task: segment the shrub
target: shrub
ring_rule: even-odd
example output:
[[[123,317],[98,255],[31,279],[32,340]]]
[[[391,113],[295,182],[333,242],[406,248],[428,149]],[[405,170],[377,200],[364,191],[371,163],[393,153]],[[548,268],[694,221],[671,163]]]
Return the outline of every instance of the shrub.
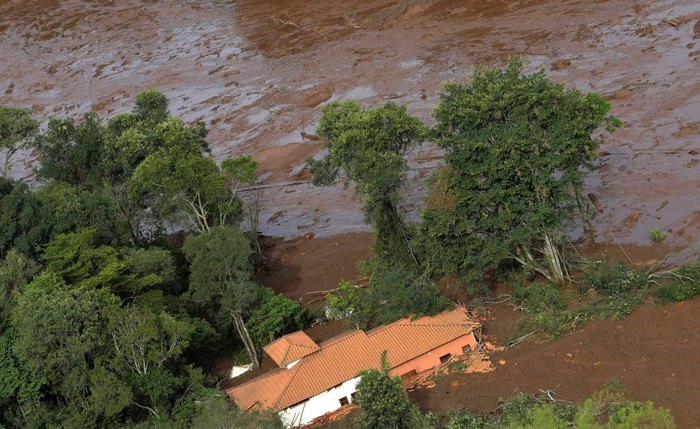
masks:
[[[649,237],[653,242],[660,242],[664,240],[667,236],[667,232],[659,229],[660,228],[653,228],[648,231]]]
[[[562,298],[560,289],[556,285],[549,283],[537,283],[525,288],[517,288],[513,293],[513,300],[520,304],[522,311],[527,314],[535,314],[545,312],[549,312],[566,309],[566,304]]]
[[[477,415],[473,413],[469,412],[461,412],[453,411],[449,413],[449,420],[447,424],[446,429],[480,429],[484,428],[485,423],[484,419]]]
[[[649,278],[647,272],[631,268],[621,263],[614,264],[604,262],[598,270],[587,271],[578,287],[580,293],[586,293],[589,289],[593,289],[599,293],[610,295],[619,295],[647,289],[649,285]]]
[[[669,273],[671,279],[670,283],[666,284],[655,291],[655,295],[664,302],[677,302],[689,300],[700,294],[700,262],[683,265]]]

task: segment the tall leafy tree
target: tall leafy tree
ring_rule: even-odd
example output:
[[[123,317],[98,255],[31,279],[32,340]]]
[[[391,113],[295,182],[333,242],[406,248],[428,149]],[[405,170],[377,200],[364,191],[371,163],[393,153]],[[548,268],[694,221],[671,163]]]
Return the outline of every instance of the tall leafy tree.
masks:
[[[240,202],[227,184],[226,178],[219,169],[214,160],[204,154],[202,144],[205,133],[201,128],[188,126],[178,119],[171,118],[158,125],[157,130],[158,139],[163,142],[159,149],[139,164],[134,173],[130,185],[130,191],[133,197],[142,201],[156,211],[164,218],[176,223],[181,222],[180,216],[185,215],[188,220],[200,232],[208,231],[215,226],[229,223],[240,215]]]
[[[10,161],[13,155],[18,151],[27,147],[31,144],[38,131],[38,122],[31,117],[31,112],[27,109],[23,109],[6,106],[0,106],[0,149],[5,151],[2,167],[2,175],[7,176]]]
[[[409,148],[422,141],[426,132],[420,121],[408,114],[405,107],[390,103],[374,109],[366,109],[354,101],[332,103],[324,107],[323,114],[318,127],[318,134],[327,139],[328,155],[321,160],[309,160],[314,185],[329,185],[333,183],[341,171],[356,185],[356,190],[363,199],[365,216],[375,235],[374,248],[376,256],[388,261],[417,265],[417,260],[411,245],[408,228],[398,209],[399,196],[398,192],[406,179],[407,166],[404,156]]]
[[[420,413],[407,396],[400,377],[392,377],[389,373],[389,368],[386,351],[382,356],[381,369],[371,369],[361,374],[361,379],[357,386],[357,393],[355,401],[359,404],[364,412],[359,422],[362,429],[382,429],[386,428],[409,429],[420,427]]]
[[[121,214],[117,201],[110,193],[101,188],[92,190],[80,185],[76,186],[63,182],[53,181],[42,186],[35,193],[36,197],[42,202],[45,218],[51,223],[51,235],[76,232],[84,228],[93,228],[95,232],[95,239],[98,243],[114,246],[122,246],[130,244],[135,241],[132,235],[132,230],[127,218]]]
[[[30,258],[14,250],[10,250],[2,261],[0,261],[0,333],[3,329],[2,326],[5,319],[9,319],[9,313],[14,303],[13,293],[31,281],[34,275],[38,273],[40,269],[39,264]]]
[[[581,192],[585,174],[592,169],[602,137],[592,134],[603,125],[612,131],[620,122],[608,114],[611,105],[597,94],[584,94],[549,79],[544,71],[526,75],[522,60],[515,58],[504,69],[486,68],[476,70],[468,83],[445,83],[435,114],[437,122],[434,133],[437,142],[446,152],[446,168],[440,172],[423,215],[423,230],[436,247],[437,259],[446,273],[457,271],[470,280],[480,280],[485,270],[513,260],[557,283],[563,283],[567,277],[567,270],[558,246],[563,238],[562,229],[576,216],[576,195]]]
[[[25,254],[32,255],[36,254],[39,246],[49,239],[52,220],[43,210],[43,206],[41,202],[31,190],[29,186],[22,182],[0,177],[0,256],[4,256],[12,247]]]
[[[255,301],[258,285],[252,280],[251,251],[249,240],[238,227],[222,226],[198,235],[190,235],[186,240],[183,249],[190,264],[190,284],[189,293],[192,300],[201,305],[209,306],[219,313],[223,320],[233,325],[254,364],[259,365],[257,349],[245,321],[251,312]]]
[[[12,312],[11,323],[17,335],[12,348],[14,353],[21,361],[26,363],[37,379],[47,386],[50,392],[65,401],[67,407],[79,414],[88,408],[90,387],[89,372],[99,360],[103,358],[107,349],[107,314],[119,306],[119,300],[105,289],[81,289],[69,287],[59,276],[50,273],[39,276],[22,291]]]
[[[81,122],[77,122],[72,119],[59,119],[53,118],[49,120],[47,131],[37,138],[37,149],[42,163],[38,173],[42,177],[48,179],[54,179],[75,185],[100,186],[104,173],[103,169],[105,133],[99,117],[93,113],[87,113]]]

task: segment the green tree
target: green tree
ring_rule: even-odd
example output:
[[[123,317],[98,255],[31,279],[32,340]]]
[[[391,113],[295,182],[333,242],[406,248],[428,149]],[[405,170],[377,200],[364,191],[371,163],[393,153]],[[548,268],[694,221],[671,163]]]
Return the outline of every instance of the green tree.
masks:
[[[130,185],[130,192],[132,196],[158,212],[162,217],[176,223],[182,222],[179,216],[185,215],[187,220],[200,232],[207,231],[217,225],[224,225],[236,219],[241,213],[240,202],[227,186],[227,181],[213,160],[203,154],[202,144],[205,133],[199,127],[189,127],[178,119],[171,118],[157,125],[156,133],[162,144],[158,150],[141,162],[134,172]]]
[[[16,332],[16,338],[13,345],[13,352],[33,373],[35,378],[48,387],[49,391],[66,403],[69,409],[78,411],[87,409],[90,383],[89,374],[95,363],[104,357],[107,346],[107,314],[113,312],[120,304],[119,299],[104,289],[79,289],[70,287],[58,276],[52,273],[46,273],[39,276],[19,294],[16,305],[12,311],[11,322]]]
[[[104,173],[103,169],[105,132],[98,116],[93,113],[88,113],[83,118],[83,122],[77,123],[72,119],[59,119],[53,118],[49,120],[47,131],[37,138],[37,149],[42,163],[38,173],[43,178],[52,179],[76,185],[100,187]]]
[[[14,303],[13,293],[30,282],[34,275],[38,273],[40,267],[35,261],[14,250],[10,250],[2,261],[0,261],[0,333],[3,329],[3,321],[9,317],[9,313]]]
[[[22,182],[0,177],[0,256],[4,256],[11,248],[28,255],[35,255],[39,246],[49,238],[52,220],[48,214],[44,213],[42,204],[32,192],[28,185]]]
[[[260,349],[269,343],[285,334],[298,330],[304,327],[304,320],[307,316],[299,303],[274,292],[271,288],[261,287],[258,290],[258,296],[256,304],[247,322],[250,327],[250,333],[257,347]]]
[[[321,160],[308,160],[314,184],[327,186],[333,183],[342,170],[356,185],[356,190],[363,200],[365,216],[375,235],[373,246],[375,256],[385,260],[414,265],[418,264],[410,239],[410,232],[397,207],[399,200],[398,192],[406,179],[407,164],[404,157],[408,149],[422,141],[427,133],[420,121],[409,115],[405,107],[390,103],[374,109],[366,109],[354,101],[334,102],[324,107],[317,133],[328,140],[328,155]]]
[[[66,283],[80,287],[108,287],[113,292],[124,297],[131,297],[171,280],[174,273],[172,257],[168,253],[157,249],[137,250],[125,250],[123,255],[116,248],[96,243],[94,229],[87,228],[71,234],[60,234],[47,244],[42,258],[46,265],[47,272],[58,274]],[[140,256],[144,259],[136,260]]]
[[[72,233],[84,228],[93,228],[95,232],[95,240],[100,243],[115,246],[122,246],[131,244],[133,240],[131,226],[126,218],[122,214],[117,203],[113,197],[102,188],[93,190],[87,189],[83,185],[74,186],[67,183],[54,181],[44,185],[35,192],[36,197],[41,201],[46,218],[51,221],[51,234]]]
[[[23,109],[6,106],[0,106],[0,150],[5,150],[5,158],[2,167],[2,175],[7,177],[9,164],[12,157],[16,152],[27,147],[31,144],[38,131],[38,122],[31,117],[31,112],[27,109]]]
[[[353,321],[358,329],[369,329],[393,322],[409,315],[417,316],[437,314],[453,305],[449,300],[441,295],[435,285],[430,281],[421,276],[417,276],[411,271],[400,265],[389,266],[374,261],[360,266],[361,273],[366,270],[370,273],[368,287],[364,288],[359,288],[349,282],[341,281],[340,287],[329,294],[326,299],[330,317],[347,317]]]
[[[189,429],[230,429],[234,428],[241,429],[284,429],[278,415],[269,412],[252,410],[248,411],[244,411],[234,407],[221,393],[210,397],[205,401],[203,401],[201,409],[197,416],[191,422]]]
[[[188,293],[193,301],[200,305],[209,306],[219,313],[223,320],[233,325],[244,345],[254,365],[259,365],[257,349],[244,319],[249,316],[255,303],[258,286],[252,279],[251,252],[249,240],[238,227],[222,226],[201,234],[188,236],[183,247],[184,252],[190,264],[190,284]]]
[[[406,429],[419,427],[419,411],[410,401],[406,394],[400,377],[390,377],[386,351],[382,357],[380,370],[371,369],[361,374],[361,378],[357,386],[356,401],[364,412],[359,423],[363,429],[382,429],[387,428]]]
[[[135,305],[120,309],[110,316],[109,333],[116,351],[116,357],[133,373],[144,376],[154,368],[162,367],[170,361],[180,356],[188,346],[193,328],[188,322],[178,320],[165,312],[154,314],[151,310]]]
[[[437,122],[434,133],[437,143],[446,150],[446,166],[436,180],[423,217],[423,231],[436,248],[437,259],[445,273],[458,272],[468,280],[480,280],[485,270],[513,260],[560,285],[568,277],[558,246],[562,238],[562,229],[574,216],[585,173],[592,168],[602,137],[592,137],[593,131],[606,124],[611,131],[620,122],[608,114],[611,105],[598,94],[584,94],[549,79],[543,71],[532,74],[524,74],[522,60],[513,58],[505,69],[483,68],[476,71],[467,83],[445,83],[435,114]]]

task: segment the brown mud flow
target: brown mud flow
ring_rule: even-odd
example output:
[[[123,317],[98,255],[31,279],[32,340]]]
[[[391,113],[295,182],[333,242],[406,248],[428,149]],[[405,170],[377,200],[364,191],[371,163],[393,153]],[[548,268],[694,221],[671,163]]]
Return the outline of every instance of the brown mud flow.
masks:
[[[700,387],[700,362],[697,358],[700,354],[700,332],[697,328],[700,298],[684,303],[662,306],[651,303],[646,304],[621,321],[608,320],[591,322],[581,330],[561,337],[556,341],[543,344],[524,342],[511,350],[490,356],[497,369],[492,372],[480,374],[450,374],[439,380],[433,388],[414,391],[410,395],[424,410],[443,411],[456,408],[482,412],[495,411],[500,398],[508,398],[518,391],[540,395],[542,390],[550,390],[556,399],[568,401],[582,401],[611,381],[620,381],[628,397],[641,401],[653,401],[655,405],[671,409],[679,428],[700,428],[700,408],[696,407]],[[494,310],[495,321],[512,318],[513,308],[504,305]],[[487,334],[492,323],[487,321],[484,326]]]
[[[302,169],[305,159],[317,152],[321,143],[312,136],[321,103],[353,97],[371,105],[390,100],[409,104],[411,111],[429,123],[442,80],[466,78],[475,65],[502,64],[509,55],[522,54],[533,68],[546,67],[556,79],[584,90],[606,94],[624,125],[604,146],[599,169],[586,184],[598,210],[596,240],[648,243],[647,232],[652,226],[672,231],[667,241],[686,247],[700,230],[700,215],[694,193],[700,183],[700,22],[700,3],[692,0],[571,0],[466,0],[356,0],[342,1],[263,0],[217,1],[189,0],[128,0],[93,2],[74,0],[0,0],[0,103],[30,106],[37,116],[77,115],[92,108],[106,115],[129,108],[130,99],[139,91],[153,86],[171,97],[173,112],[188,120],[204,120],[210,128],[214,156],[218,159],[246,152],[262,160],[261,173],[266,184],[289,184],[261,189],[263,233],[290,238],[312,232],[319,236],[366,230],[358,201],[341,187],[311,188]],[[440,153],[428,144],[417,152],[411,183],[418,183],[438,165]],[[409,189],[405,210],[415,214],[420,208],[422,186]],[[31,153],[14,164],[17,177],[30,176]]]

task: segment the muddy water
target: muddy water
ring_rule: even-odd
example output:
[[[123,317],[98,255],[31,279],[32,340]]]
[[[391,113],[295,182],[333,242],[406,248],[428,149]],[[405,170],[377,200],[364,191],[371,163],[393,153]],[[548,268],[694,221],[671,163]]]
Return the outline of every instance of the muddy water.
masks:
[[[106,115],[130,108],[129,98],[146,87],[159,88],[172,98],[172,111],[188,120],[204,120],[210,127],[214,157],[220,159],[245,152],[262,159],[261,173],[266,184],[289,184],[260,189],[262,208],[261,230],[268,234],[287,237],[313,232],[321,236],[364,229],[360,203],[341,186],[317,189],[307,184],[302,162],[319,151],[319,142],[310,137],[319,116],[319,105],[331,100],[356,98],[369,105],[391,100],[409,105],[412,112],[428,122],[442,81],[464,79],[478,64],[502,64],[509,55],[522,54],[533,68],[546,67],[553,77],[583,90],[600,92],[608,97],[625,125],[604,145],[599,169],[586,184],[599,210],[596,220],[596,241],[648,243],[647,231],[654,226],[672,231],[667,240],[675,246],[690,247],[700,228],[700,206],[694,194],[700,183],[700,4],[691,0],[630,1],[490,0],[352,0],[346,1],[258,0],[220,1],[186,0],[56,1],[0,0],[0,103],[30,106],[37,116],[76,115],[93,108]],[[427,145],[416,152],[406,210],[415,214],[420,207],[422,180],[439,162],[439,152]],[[31,153],[13,166],[16,176],[29,176]]]

